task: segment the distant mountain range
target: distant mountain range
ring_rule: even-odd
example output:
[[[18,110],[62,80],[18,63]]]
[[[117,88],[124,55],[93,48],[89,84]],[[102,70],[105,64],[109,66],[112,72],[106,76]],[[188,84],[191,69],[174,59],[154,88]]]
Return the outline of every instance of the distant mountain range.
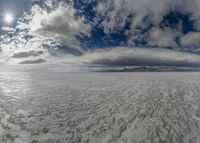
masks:
[[[119,69],[114,69],[106,70],[106,72],[191,72],[200,71],[200,68],[192,68],[176,67],[153,67],[144,66],[140,67],[127,68]]]
[[[116,69],[112,69],[107,72],[158,72],[162,71],[156,68],[148,67],[133,67],[135,68],[130,68]]]

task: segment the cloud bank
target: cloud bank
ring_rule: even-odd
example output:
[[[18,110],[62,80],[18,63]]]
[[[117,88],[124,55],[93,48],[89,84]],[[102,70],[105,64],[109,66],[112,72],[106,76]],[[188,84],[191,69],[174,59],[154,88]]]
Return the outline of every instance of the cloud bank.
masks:
[[[106,50],[101,50],[97,52],[93,52],[85,55],[81,58],[82,63],[89,65],[113,67],[124,66],[162,66],[181,67],[199,67],[200,65],[200,56],[195,54],[192,54],[184,52],[172,51],[173,50],[149,49],[134,48],[126,47],[117,47],[119,48],[115,48]]]

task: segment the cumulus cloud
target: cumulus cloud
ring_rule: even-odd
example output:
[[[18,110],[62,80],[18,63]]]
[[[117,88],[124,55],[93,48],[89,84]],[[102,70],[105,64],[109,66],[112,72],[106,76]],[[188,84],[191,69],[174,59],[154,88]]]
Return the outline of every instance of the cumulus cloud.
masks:
[[[148,49],[134,48],[124,47],[121,47],[112,49],[104,50],[99,50],[98,52],[94,52],[84,55],[81,59],[82,63],[90,65],[105,66],[160,66],[189,67],[193,67],[200,66],[200,56],[198,55],[170,50],[158,49]]]
[[[200,32],[191,32],[181,38],[181,42],[182,46],[187,47],[199,48],[200,46],[199,47],[200,43]]]
[[[149,47],[153,43],[161,47],[169,47],[167,46],[176,47],[174,48],[183,46],[178,44],[175,38],[180,38],[184,36],[183,32],[180,27],[188,28],[183,26],[183,21],[179,21],[181,22],[176,25],[176,27],[171,27],[165,25],[160,27],[165,17],[171,12],[178,12],[182,14],[190,17],[188,20],[193,22],[194,29],[196,29],[196,39],[198,34],[200,30],[200,0],[189,0],[191,1],[186,0],[104,0],[99,3],[96,9],[98,15],[101,19],[103,17],[102,21],[100,25],[104,30],[107,34],[112,33],[116,33],[121,30],[122,30],[126,27],[128,22],[130,24],[130,28],[126,29],[125,30],[126,35],[130,38],[128,41],[130,45],[134,45],[135,40],[145,40],[147,39],[151,41],[146,41]],[[182,44],[185,46],[185,42],[189,35],[183,38]],[[193,36],[194,39],[194,33]],[[163,36],[166,35],[166,37]],[[197,40],[194,41],[197,42]]]
[[[90,34],[90,29],[91,29],[90,25],[85,23],[84,21],[84,17],[82,16],[76,16],[76,10],[70,4],[62,2],[57,2],[58,6],[56,7],[57,8],[53,7],[52,1],[51,4],[48,0],[48,7],[50,4],[50,10],[45,10],[47,9],[42,8],[37,5],[32,8],[32,14],[31,19],[29,23],[30,31],[34,34],[36,34],[45,38],[51,38],[65,42],[75,42],[76,40],[76,36],[79,35],[83,34],[87,36],[91,35]]]
[[[85,22],[85,19],[83,15],[78,15],[76,10],[73,6],[73,2],[68,1],[52,0],[33,0],[33,4],[31,8],[30,12],[22,14],[22,18],[18,19],[16,26],[4,27],[0,29],[3,33],[0,38],[1,38],[0,47],[2,51],[1,56],[6,62],[11,63],[19,63],[23,60],[28,60],[28,63],[42,63],[34,58],[49,60],[53,56],[57,56],[61,53],[58,49],[61,49],[66,52],[66,50],[62,49],[60,45],[63,45],[63,47],[67,47],[70,52],[76,51],[81,53],[81,47],[78,41],[77,42],[77,37],[86,36],[90,36],[90,32],[91,28],[90,24]],[[59,54],[53,54],[58,52]],[[26,61],[21,63],[27,63]]]
[[[150,33],[149,39],[148,40],[148,44],[153,46],[162,47],[172,47],[176,48],[180,46],[175,41],[175,39],[181,35],[181,33],[179,31],[170,29],[171,28],[166,28],[162,29],[158,28],[154,28],[152,29],[151,29],[149,33]]]
[[[0,58],[2,58],[3,61],[8,64],[17,64],[23,61],[28,60],[42,59],[46,59],[50,60],[51,57],[49,51],[48,53],[48,49],[45,49],[44,45],[42,45],[46,42],[37,38],[33,38],[28,40],[28,41],[25,39],[23,33],[22,35],[18,34],[18,35],[10,37],[9,36],[5,36],[5,39],[0,42],[1,53]],[[37,62],[38,64],[41,62]]]
[[[107,0],[102,1],[104,2],[100,2],[97,8],[97,12],[101,15],[105,16],[107,18],[105,18],[103,23],[105,27],[109,29],[113,27],[117,26],[117,24],[124,25],[127,18],[128,18],[131,14],[133,18],[131,20],[131,26],[134,28],[141,25],[148,24],[149,21],[150,23],[155,25],[159,25],[165,15],[166,15],[171,11],[179,11],[183,13],[191,13],[192,15],[191,19],[198,20],[197,18],[200,16],[200,14],[199,10],[200,4],[199,0],[193,0],[189,1],[185,0],[161,0],[163,1],[157,0]],[[143,22],[147,19],[146,23]]]
[[[161,0],[163,1],[155,0],[109,0],[105,0],[99,4],[97,8],[97,12],[102,16],[106,16],[102,23],[106,31],[110,31],[114,30],[114,28],[119,26],[123,27],[126,23],[125,23],[129,16],[133,16],[133,18],[129,19],[132,28],[135,28],[140,25],[144,25],[143,20],[144,22],[145,17],[150,16],[152,17],[148,20],[150,20],[155,24],[159,24],[163,17],[170,9],[170,4],[171,0]],[[147,24],[149,23],[144,23]]]
[[[86,36],[86,37],[90,36],[90,32],[91,28],[90,24],[85,22],[85,19],[83,15],[77,15],[77,10],[73,6],[73,2],[66,1],[52,0],[44,0],[46,1],[38,0],[34,0],[31,9],[29,13],[24,13],[24,15],[17,21],[17,25],[12,27],[3,27],[0,29],[4,32],[1,36],[0,46],[2,50],[3,57],[7,59],[18,58],[28,58],[33,57],[37,55],[37,51],[42,51],[42,54],[38,54],[42,58],[47,57],[53,53],[57,52],[60,53],[57,49],[59,49],[59,45],[64,45],[67,47],[72,48],[81,53],[82,49],[79,42],[78,43],[77,37]]]

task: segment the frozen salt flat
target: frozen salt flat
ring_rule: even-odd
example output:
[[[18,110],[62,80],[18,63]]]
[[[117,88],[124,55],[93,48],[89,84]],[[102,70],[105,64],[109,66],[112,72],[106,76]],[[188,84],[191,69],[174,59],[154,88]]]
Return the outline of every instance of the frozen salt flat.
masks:
[[[200,73],[145,73],[75,73],[53,72],[44,71],[42,72],[29,71],[21,72],[22,71],[8,72],[0,72],[0,143],[200,143]]]

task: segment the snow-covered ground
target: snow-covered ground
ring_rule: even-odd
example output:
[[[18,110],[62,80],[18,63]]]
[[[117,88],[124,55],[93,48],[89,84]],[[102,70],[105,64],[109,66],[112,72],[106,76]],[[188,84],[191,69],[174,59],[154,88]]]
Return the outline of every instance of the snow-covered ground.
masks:
[[[68,73],[51,71],[27,71],[4,72],[0,72],[0,143],[200,143],[200,73],[105,73]]]

